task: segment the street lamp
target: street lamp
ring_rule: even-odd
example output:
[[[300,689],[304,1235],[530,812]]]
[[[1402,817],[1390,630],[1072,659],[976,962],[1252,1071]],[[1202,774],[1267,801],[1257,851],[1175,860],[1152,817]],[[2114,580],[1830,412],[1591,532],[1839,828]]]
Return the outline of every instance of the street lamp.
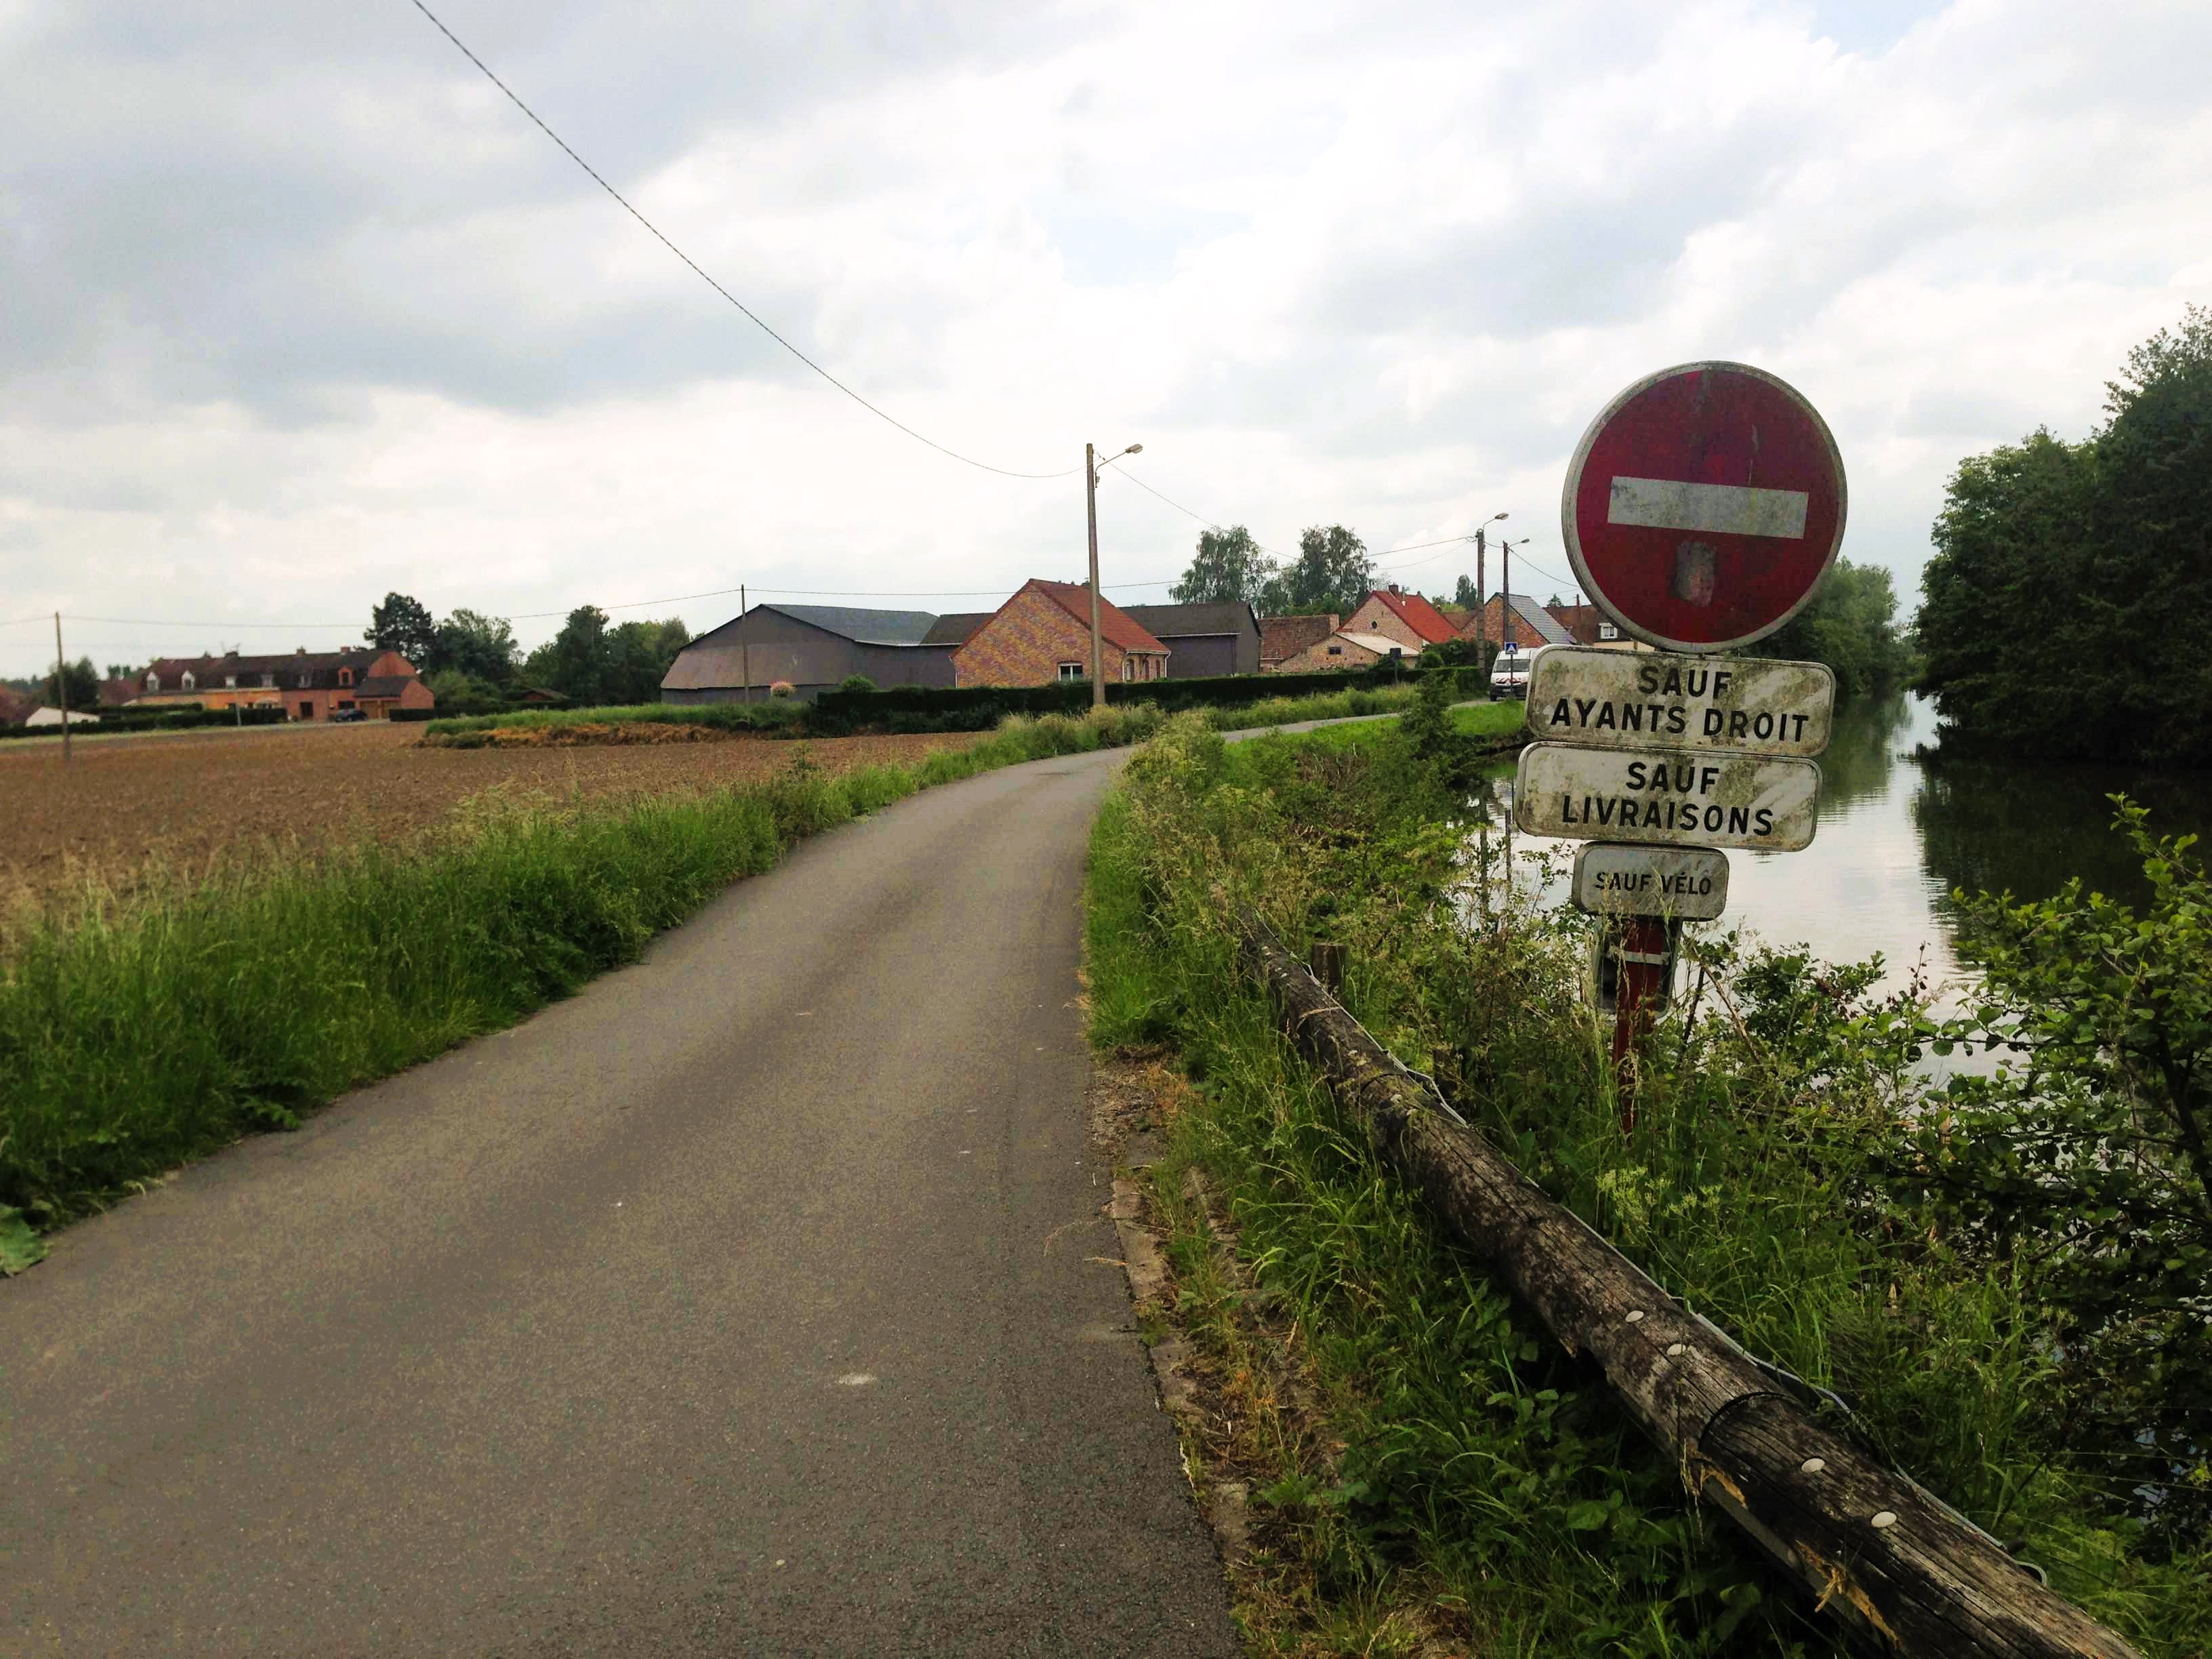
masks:
[[[1477,547],[1477,599],[1475,640],[1478,672],[1485,671],[1482,648],[1486,630],[1486,605],[1485,564],[1486,534],[1488,525],[1508,518],[1508,512],[1502,511],[1490,517],[1469,538]],[[1501,605],[1501,633],[1508,627],[1504,619],[1505,606]]]
[[[1088,526],[1091,648],[1091,701],[1094,707],[1104,707],[1106,696],[1103,672],[1103,652],[1096,497],[1098,472],[1124,456],[1142,453],[1142,444],[1133,444],[1102,463],[1096,459],[1095,446],[1086,443],[1086,490]]]

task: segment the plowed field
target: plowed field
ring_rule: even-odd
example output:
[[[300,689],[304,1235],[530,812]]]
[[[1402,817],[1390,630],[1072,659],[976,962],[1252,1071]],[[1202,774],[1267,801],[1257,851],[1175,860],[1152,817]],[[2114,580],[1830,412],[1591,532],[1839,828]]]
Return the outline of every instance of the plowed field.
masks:
[[[507,747],[457,750],[422,744],[422,726],[369,723],[349,727],[289,727],[80,741],[65,772],[58,743],[0,746],[0,897],[52,893],[88,876],[128,885],[152,864],[188,877],[235,859],[295,858],[363,840],[396,842],[446,823],[469,803],[598,800],[699,790],[765,777],[804,757],[832,773],[884,762],[913,762],[936,750],[973,744],[975,733],[791,741],[742,736],[704,741],[611,746]]]

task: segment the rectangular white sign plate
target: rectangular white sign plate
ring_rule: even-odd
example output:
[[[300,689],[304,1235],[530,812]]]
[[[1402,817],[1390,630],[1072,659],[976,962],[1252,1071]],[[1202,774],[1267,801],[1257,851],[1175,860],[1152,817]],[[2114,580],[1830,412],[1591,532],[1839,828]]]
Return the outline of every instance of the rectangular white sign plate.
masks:
[[[1538,836],[1657,845],[1734,847],[1764,851],[1796,851],[1810,844],[1816,826],[1820,775],[1817,764],[1800,758],[1727,755],[1709,750],[1613,750],[1536,742],[1524,748],[1519,760],[1514,804],[1515,824],[1524,832]]]
[[[1611,481],[1607,521],[1614,525],[1693,532],[1742,534],[1799,539],[1804,537],[1809,498],[1806,492],[1617,476]]]
[[[1598,915],[1656,915],[1691,921],[1713,920],[1726,908],[1729,869],[1726,854],[1708,847],[1680,849],[1593,843],[1582,848],[1575,862],[1572,882],[1573,901],[1578,908]]]
[[[1554,645],[1540,651],[1533,659],[1526,706],[1527,726],[1541,740],[1612,747],[1662,747],[1812,757],[1826,750],[1832,733],[1835,677],[1823,664],[1778,659],[1728,659]]]

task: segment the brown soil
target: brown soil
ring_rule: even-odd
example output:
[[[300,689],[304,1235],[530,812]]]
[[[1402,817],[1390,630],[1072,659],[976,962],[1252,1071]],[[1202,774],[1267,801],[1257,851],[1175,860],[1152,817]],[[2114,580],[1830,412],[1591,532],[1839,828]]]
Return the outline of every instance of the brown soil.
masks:
[[[58,744],[19,744],[0,750],[0,898],[53,893],[88,877],[125,885],[153,865],[190,877],[236,859],[294,858],[362,841],[398,842],[447,822],[463,804],[495,791],[507,800],[605,800],[703,790],[768,777],[804,757],[826,772],[921,758],[933,750],[973,745],[977,734],[940,734],[793,741],[744,736],[702,742],[665,738],[622,745],[452,749],[422,744],[421,726],[367,723],[348,727],[296,726],[79,741],[65,771]]]

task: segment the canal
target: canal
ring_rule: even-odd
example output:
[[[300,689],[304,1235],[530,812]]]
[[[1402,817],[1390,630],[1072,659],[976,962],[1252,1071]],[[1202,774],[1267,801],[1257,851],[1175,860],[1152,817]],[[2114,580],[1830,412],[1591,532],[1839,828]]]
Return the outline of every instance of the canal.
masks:
[[[1741,926],[1750,939],[1841,963],[1882,956],[1889,988],[1903,984],[1922,962],[1942,1006],[1955,1007],[1966,972],[1955,952],[1955,926],[1948,896],[1956,888],[2009,890],[2022,900],[2054,895],[2070,877],[2139,907],[2149,897],[2139,863],[2112,826],[2111,793],[2124,792],[2150,809],[2154,833],[2212,832],[2212,775],[2127,768],[1923,759],[1921,752],[1937,742],[1933,706],[1915,696],[1841,709],[1832,744],[1820,760],[1823,778],[1817,835],[1808,850],[1793,854],[1732,853],[1728,926]],[[1510,766],[1495,777],[1499,805],[1510,798]],[[1547,900],[1566,902],[1565,880],[1543,884]],[[1548,842],[1557,864],[1569,861],[1574,842]],[[1527,879],[1528,839],[1516,836],[1516,864]]]

